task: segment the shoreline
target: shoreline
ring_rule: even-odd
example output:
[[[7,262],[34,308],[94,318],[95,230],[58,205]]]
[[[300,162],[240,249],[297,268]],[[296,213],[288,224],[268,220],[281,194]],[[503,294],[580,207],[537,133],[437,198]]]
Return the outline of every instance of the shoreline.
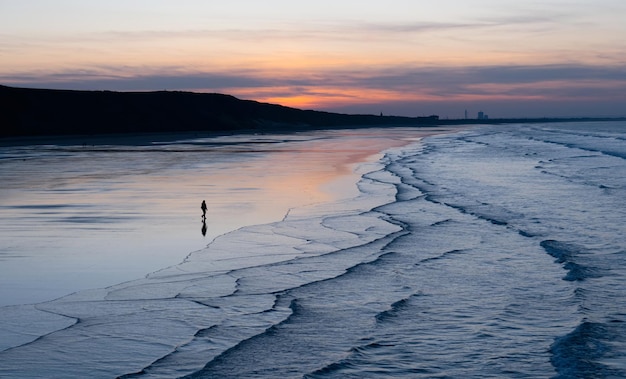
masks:
[[[0,137],[0,147],[11,147],[37,145],[82,146],[88,147],[93,146],[118,145],[123,146],[150,146],[182,140],[243,136],[295,135],[304,133],[354,131],[363,131],[383,129],[410,129],[417,133],[434,133],[440,130],[444,132],[452,126],[455,130],[465,125],[472,127],[480,124],[450,122],[439,125],[396,125],[392,124],[386,125],[355,125],[320,127],[310,128],[306,127],[257,129],[246,129],[231,131],[180,131],[109,133],[87,134],[64,134]]]
[[[203,248],[214,238],[242,227],[280,221],[294,208],[302,208],[314,204],[337,201],[359,194],[356,185],[361,175],[354,170],[360,165],[378,159],[384,150],[409,144],[417,138],[449,131],[444,128],[415,129],[407,128],[370,128],[366,129],[338,129],[330,131],[256,135],[244,134],[212,136],[206,139],[196,133],[159,135],[160,140],[180,141],[180,137],[192,137],[199,148],[206,149],[207,154],[234,154],[236,160],[252,158],[245,166],[255,165],[233,172],[221,169],[212,173],[202,168],[189,171],[175,181],[186,187],[197,188],[197,194],[187,193],[184,199],[168,200],[178,202],[173,211],[170,205],[136,209],[141,219],[129,223],[115,221],[119,212],[129,212],[122,199],[112,204],[99,203],[98,194],[82,193],[80,201],[107,212],[113,223],[111,232],[91,232],[86,236],[81,231],[78,239],[66,235],[81,224],[65,224],[67,228],[57,229],[57,218],[73,218],[73,209],[54,211],[60,215],[52,219],[44,218],[37,222],[57,241],[66,238],[76,241],[66,252],[51,253],[49,259],[53,259],[50,270],[41,276],[41,282],[45,284],[48,276],[54,280],[55,272],[76,266],[73,271],[81,273],[85,270],[110,271],[124,256],[120,251],[129,250],[129,261],[113,271],[125,281],[142,277],[152,272],[181,263],[186,255]],[[200,240],[196,248],[181,250],[175,246],[176,238],[186,240],[201,238],[200,225],[189,219],[186,209],[196,210],[204,192],[209,204],[208,238]],[[14,199],[7,194],[7,207],[16,206],[20,209],[31,209],[38,215],[38,203],[63,206],[76,201],[71,195],[48,198],[49,192],[39,192],[35,199]],[[41,166],[36,158],[31,162],[18,160],[5,162],[6,171],[22,172],[22,177],[35,177],[47,186],[58,180],[57,175],[49,174],[50,178],[25,170],[34,165]],[[169,188],[169,182],[145,182],[144,177],[132,178],[133,172],[127,184],[122,183],[117,196],[137,197],[131,192],[124,196],[127,186],[139,186],[138,191],[152,191],[152,187],[164,187],[170,194],[190,189]],[[73,274],[67,278],[76,283],[73,288],[80,290],[104,287],[100,284],[80,286],[84,280],[93,281],[106,274],[99,273],[92,279],[81,278],[87,274]],[[71,155],[97,157],[108,152],[69,144]],[[80,245],[91,252],[92,256],[83,268],[66,259],[73,254],[81,254]],[[23,239],[42,245],[42,252],[50,249],[50,243],[40,235],[29,235]],[[106,244],[97,241],[110,235],[116,238],[119,248],[106,248]],[[98,191],[107,189],[108,181],[92,183]],[[150,257],[151,265],[142,270],[142,256]],[[8,302],[12,304],[37,304],[44,299],[24,302]],[[118,166],[103,166],[97,170],[116,171]],[[153,135],[141,135],[141,147]],[[146,242],[140,244],[127,238],[145,238]],[[149,250],[153,247],[164,251],[155,255]],[[164,226],[145,224],[155,219]],[[54,172],[63,172],[65,166],[50,169]],[[7,246],[11,245],[8,231],[4,239]],[[120,280],[101,282],[109,285],[118,284]],[[120,235],[115,228],[130,231]],[[14,270],[23,270],[28,266],[18,265]],[[266,144],[270,138],[275,138],[277,143]],[[20,224],[21,216],[10,224]],[[9,260],[7,265],[16,265],[16,260]],[[167,243],[159,244],[155,242],[164,238]],[[4,212],[8,220],[14,215]],[[27,211],[23,217],[33,217]],[[168,224],[177,226],[170,231]],[[70,291],[58,295],[63,296],[75,291]],[[115,152],[125,157],[126,152]],[[122,142],[137,143],[131,139]],[[146,170],[153,165],[146,163]],[[11,280],[5,275],[4,282]],[[179,257],[173,260],[167,256]],[[207,177],[208,183],[201,178]]]
[[[41,308],[70,307],[73,302],[92,302],[113,301],[118,297],[139,290],[144,285],[167,283],[170,277],[182,274],[191,268],[191,272],[203,268],[209,281],[216,280],[220,283],[220,272],[233,270],[273,260],[281,261],[291,256],[293,252],[285,251],[283,239],[288,237],[273,234],[268,230],[281,223],[323,217],[327,214],[342,213],[346,210],[353,211],[354,204],[365,204],[366,207],[385,198],[388,194],[376,199],[367,197],[357,186],[365,173],[378,166],[385,151],[400,148],[416,142],[429,135],[438,134],[440,130],[425,131],[418,135],[407,129],[381,130],[386,135],[375,138],[367,135],[370,131],[354,135],[349,132],[347,136],[307,140],[303,143],[313,145],[308,148],[316,148],[320,142],[325,146],[320,155],[333,158],[329,161],[314,162],[328,168],[328,162],[333,161],[332,166],[333,173],[315,177],[317,182],[311,183],[323,198],[318,198],[314,201],[292,202],[275,220],[266,220],[262,223],[256,222],[246,222],[214,237],[202,249],[184,252],[175,264],[160,267],[141,276],[137,276],[105,286],[82,288],[47,300],[3,305],[0,309],[1,318],[12,325],[12,330],[7,330],[5,348],[15,347],[32,342],[30,335],[34,332],[44,335],[75,325],[73,319],[54,315],[43,315]],[[253,241],[265,233],[271,238],[267,241],[262,238],[257,242],[232,250],[228,247],[234,236],[249,236]],[[30,329],[12,315],[22,313],[29,319],[41,319],[41,329]],[[351,151],[345,155],[345,145],[346,137],[350,142]],[[284,161],[284,154],[278,153],[277,158]],[[387,134],[393,131],[397,134],[391,137]],[[349,208],[337,208],[337,203]],[[23,335],[17,332],[25,327]],[[220,248],[226,241],[226,249]],[[295,189],[300,193],[303,189]],[[234,237],[237,241],[242,239]]]
[[[401,128],[412,129],[417,133],[446,133],[449,127],[455,130],[464,127],[468,128],[485,125],[534,124],[549,123],[547,124],[564,123],[595,122],[621,122],[626,121],[626,117],[585,117],[583,118],[516,118],[477,120],[473,119],[444,119],[432,124],[408,125],[397,124],[381,125],[354,125],[319,127],[296,126],[291,128],[246,129],[231,131],[177,131],[155,132],[106,133],[92,134],[62,134],[48,135],[0,137],[0,147],[12,147],[36,145],[48,145],[93,147],[110,145],[131,146],[152,146],[187,139],[228,137],[242,135],[249,136],[258,135],[256,136],[283,134],[290,135],[311,132],[325,132],[349,130],[393,129]]]
[[[614,239],[597,252],[595,239],[603,241],[607,230],[618,230],[621,213],[610,213],[620,202],[620,192],[606,193],[606,184],[624,182],[618,174],[624,162],[617,156],[598,157],[615,145],[622,152],[621,133],[607,142],[604,130],[593,130],[594,140],[574,146],[567,126],[560,126],[564,134],[555,135],[552,128],[480,127],[419,142],[390,150],[387,158],[359,166],[361,196],[345,201],[329,202],[290,212],[281,222],[245,227],[227,234],[181,264],[140,279],[100,289],[85,291],[43,305],[15,307],[0,313],[4,346],[22,339],[22,346],[2,351],[7,373],[23,377],[25,372],[78,378],[99,369],[107,377],[147,375],[167,377],[221,375],[235,367],[247,373],[259,371],[259,361],[268,377],[279,367],[288,372],[314,373],[343,362],[377,364],[384,358],[391,362],[407,356],[430,357],[436,371],[447,361],[439,352],[452,349],[469,358],[471,372],[480,373],[493,358],[493,341],[516,353],[505,359],[511,364],[524,364],[530,376],[561,369],[562,356],[551,349],[571,346],[571,334],[576,336],[584,316],[594,317],[602,328],[590,340],[613,341],[614,308],[595,301],[592,307],[576,307],[589,299],[569,297],[575,287],[591,286],[608,299],[619,298],[620,289],[609,282],[563,281],[568,270],[545,247],[545,242],[571,241],[558,246],[572,262],[581,262],[595,274],[605,274],[606,257],[621,241]],[[579,168],[602,168],[612,162],[620,162],[611,173],[579,180]],[[488,340],[473,327],[450,330],[450,325],[457,325],[459,314],[498,339]],[[348,146],[327,137],[307,140],[327,143],[322,155]],[[291,163],[296,150],[285,145],[275,161]],[[585,222],[571,223],[582,210],[595,216],[592,229]],[[392,352],[365,348],[375,341],[390,342]],[[573,196],[572,205],[564,214],[561,199],[564,190]],[[593,149],[598,145],[608,148],[581,156],[579,148]],[[300,151],[312,151],[315,146],[299,140]],[[468,370],[465,366],[444,370],[451,375]],[[364,355],[346,357],[345,351],[367,351]],[[516,341],[520,328],[533,331],[530,341],[526,332]],[[520,289],[529,295],[520,307]],[[463,348],[469,340],[478,355]],[[537,162],[556,162],[567,164],[537,166]],[[420,342],[434,339],[438,341],[435,347]],[[544,195],[541,202],[533,201],[538,191]],[[493,375],[503,374],[500,366],[494,367]],[[39,365],[26,364],[37,355]],[[520,324],[519,311],[529,316]],[[246,357],[260,358],[246,365]],[[302,364],[302,353],[312,359]],[[599,201],[582,207],[586,200]],[[395,346],[404,347],[396,355]]]
[[[155,143],[165,143],[188,138],[211,138],[241,135],[257,135],[294,134],[308,132],[404,128],[413,129],[417,132],[434,129],[444,129],[448,127],[471,127],[483,125],[554,123],[603,122],[619,122],[626,121],[626,117],[596,117],[562,118],[548,117],[544,118],[497,118],[480,120],[476,119],[440,119],[436,122],[428,124],[415,123],[411,124],[377,124],[325,126],[291,125],[280,127],[241,129],[229,131],[223,130],[171,131],[156,132],[152,131],[142,132],[126,132],[86,134],[82,133],[68,134],[33,135],[13,136],[0,136],[0,147],[8,147],[28,145],[84,145],[91,146],[110,145],[139,146],[151,145]]]

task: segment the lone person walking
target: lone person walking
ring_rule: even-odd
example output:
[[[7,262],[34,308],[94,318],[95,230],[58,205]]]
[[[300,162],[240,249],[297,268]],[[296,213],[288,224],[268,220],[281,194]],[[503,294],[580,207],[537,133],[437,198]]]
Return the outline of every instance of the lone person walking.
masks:
[[[206,219],[206,215],[207,207],[205,200],[203,200],[201,205],[202,213],[203,211],[202,218],[204,220]]]

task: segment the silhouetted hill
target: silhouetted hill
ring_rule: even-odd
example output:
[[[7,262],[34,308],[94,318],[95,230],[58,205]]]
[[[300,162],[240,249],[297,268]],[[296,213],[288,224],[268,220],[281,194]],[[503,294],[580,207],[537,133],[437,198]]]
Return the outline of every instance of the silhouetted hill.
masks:
[[[431,124],[437,119],[366,115],[351,115],[295,109],[283,106],[238,99],[230,95],[165,91],[153,92],[127,92],[30,89],[0,86],[0,137],[59,135],[162,132],[179,132],[198,131],[223,132],[249,130],[289,130],[314,128],[380,125],[404,125]]]

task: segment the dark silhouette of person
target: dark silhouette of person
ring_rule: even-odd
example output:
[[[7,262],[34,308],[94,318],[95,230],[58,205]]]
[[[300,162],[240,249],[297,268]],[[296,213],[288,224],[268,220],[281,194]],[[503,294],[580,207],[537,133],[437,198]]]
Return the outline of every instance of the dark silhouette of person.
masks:
[[[203,200],[201,206],[202,211],[203,213],[202,217],[203,221],[206,219],[206,215],[207,207],[205,200]]]
[[[207,230],[207,226],[205,221],[203,218],[202,225],[203,223],[201,231],[203,236],[206,236]]]

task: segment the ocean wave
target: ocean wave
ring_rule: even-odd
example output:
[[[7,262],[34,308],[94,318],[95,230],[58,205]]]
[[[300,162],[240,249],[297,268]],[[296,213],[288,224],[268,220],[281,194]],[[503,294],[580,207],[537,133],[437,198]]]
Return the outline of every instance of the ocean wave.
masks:
[[[568,378],[606,378],[613,377],[617,378],[626,376],[626,371],[620,362],[622,358],[621,352],[615,350],[615,346],[623,347],[626,328],[623,323],[611,323],[611,324],[583,321],[570,333],[562,337],[557,338],[550,349],[552,356],[551,360],[558,373],[554,378],[563,379]]]
[[[92,377],[154,378],[257,377],[356,378],[379,377],[546,377],[555,374],[560,378],[624,376],[623,359],[626,349],[623,280],[624,276],[623,213],[620,178],[605,179],[606,172],[578,181],[576,164],[619,172],[604,159],[548,141],[589,137],[571,135],[562,137],[543,126],[489,126],[427,140],[387,152],[380,161],[362,172],[356,198],[290,210],[280,222],[245,227],[216,238],[207,248],[190,254],[183,263],[156,272],[142,279],[98,290],[81,292],[38,306],[60,322],[76,322],[33,343],[1,353],[0,375],[21,376],[80,377],[87,369]],[[615,193],[589,192],[591,181],[615,184]],[[27,361],[37,356],[39,366],[27,365]],[[86,352],[100,351],[97,357]]]

